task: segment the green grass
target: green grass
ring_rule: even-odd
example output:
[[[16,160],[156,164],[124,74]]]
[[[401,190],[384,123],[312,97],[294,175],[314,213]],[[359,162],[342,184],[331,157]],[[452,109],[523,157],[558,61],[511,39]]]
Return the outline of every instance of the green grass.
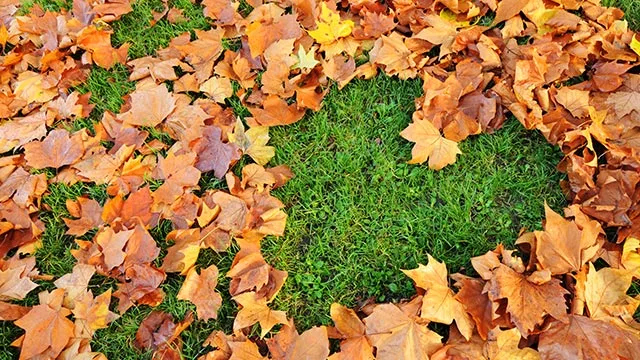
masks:
[[[208,21],[204,16],[201,7],[188,0],[169,0],[170,7],[181,9],[186,20],[175,24],[171,24],[163,18],[152,26],[151,23],[153,19],[152,11],[159,11],[163,9],[161,0],[139,0],[133,3],[133,12],[125,15],[118,21],[113,24],[114,33],[112,39],[114,46],[119,46],[125,43],[130,43],[129,56],[132,59],[154,54],[157,49],[166,47],[171,39],[185,32],[195,29],[206,29],[210,27]]]
[[[414,98],[421,93],[419,81],[400,81],[382,76],[368,81],[356,81],[340,91],[331,91],[321,111],[311,115],[294,125],[272,130],[272,143],[277,149],[275,164],[289,164],[297,176],[274,194],[286,204],[289,217],[285,236],[281,239],[271,239],[263,244],[267,259],[278,268],[289,271],[290,277],[276,301],[279,307],[287,310],[303,328],[328,321],[328,308],[333,301],[353,305],[372,296],[378,301],[390,301],[408,297],[413,293],[411,280],[399,271],[427,262],[427,253],[447,263],[451,272],[470,267],[470,258],[494,248],[497,243],[513,244],[521,228],[540,228],[545,200],[558,211],[565,203],[558,184],[561,176],[554,168],[562,155],[537,133],[527,131],[514,119],[494,134],[477,136],[460,144],[463,154],[455,164],[437,172],[424,165],[407,165],[412,145],[397,134],[410,122]]]

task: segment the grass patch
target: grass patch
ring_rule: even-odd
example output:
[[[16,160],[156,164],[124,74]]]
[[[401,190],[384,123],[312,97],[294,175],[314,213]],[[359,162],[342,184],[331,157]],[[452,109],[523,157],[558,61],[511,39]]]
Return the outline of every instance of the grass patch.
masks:
[[[201,6],[194,4],[189,0],[172,0],[168,2],[169,7],[181,9],[186,20],[173,25],[163,18],[153,25],[153,11],[158,12],[163,9],[162,0],[138,0],[133,3],[133,12],[125,15],[118,21],[112,24],[114,31],[112,38],[115,47],[130,42],[129,58],[133,59],[154,54],[156,50],[168,46],[171,39],[185,32],[197,29],[206,29],[210,27],[207,19],[203,14]]]
[[[263,246],[268,261],[278,268],[289,271],[289,279],[276,301],[279,308],[286,309],[304,329],[319,323],[328,323],[329,307],[333,301],[353,305],[370,297],[378,301],[392,301],[411,296],[413,292],[411,280],[399,271],[426,262],[426,253],[446,262],[451,272],[470,267],[470,258],[494,248],[497,243],[513,244],[521,228],[540,229],[545,200],[558,211],[565,202],[558,184],[561,175],[554,169],[562,154],[536,132],[526,131],[514,118],[494,134],[474,137],[460,144],[463,154],[456,163],[439,172],[433,171],[426,166],[408,165],[412,144],[401,138],[398,133],[410,122],[414,98],[421,93],[419,80],[403,81],[380,76],[370,81],[356,81],[341,91],[330,92],[321,111],[308,116],[297,124],[272,130],[272,143],[277,149],[275,164],[288,164],[297,176],[274,194],[286,204],[289,218],[285,235],[282,239],[269,239]]]

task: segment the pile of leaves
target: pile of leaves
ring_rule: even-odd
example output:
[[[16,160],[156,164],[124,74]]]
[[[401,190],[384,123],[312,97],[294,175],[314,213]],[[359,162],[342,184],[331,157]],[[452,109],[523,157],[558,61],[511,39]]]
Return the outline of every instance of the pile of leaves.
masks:
[[[193,302],[197,312],[180,321],[156,311],[141,323],[134,346],[154,352],[154,358],[181,358],[181,332],[193,322],[215,319],[223,300],[216,289],[219,274],[215,264],[201,270],[194,265],[202,248],[225,252],[233,240],[240,247],[226,276],[231,279],[228,291],[239,307],[231,335],[216,331],[203,344],[211,349],[202,359],[579,359],[637,359],[640,352],[640,324],[633,318],[640,299],[626,294],[633,281],[640,278],[640,40],[627,26],[620,9],[602,7],[598,0],[426,0],[250,1],[250,12],[233,0],[202,0],[204,11],[213,28],[176,37],[155,55],[127,61],[127,46],[112,48],[110,23],[132,10],[129,0],[74,0],[72,10],[55,14],[34,6],[22,15],[19,0],[0,0],[0,176],[0,320],[13,322],[25,332],[13,344],[21,348],[20,359],[104,359],[105,355],[91,351],[91,337],[134,305],[157,306],[166,296],[159,287],[170,272],[185,276],[177,299]],[[424,94],[417,100],[412,122],[400,135],[414,143],[412,163],[425,163],[437,170],[453,163],[460,152],[457,143],[470,136],[500,128],[509,112],[529,129],[536,129],[566,154],[558,168],[569,176],[562,185],[571,203],[561,215],[547,208],[544,230],[520,234],[517,252],[502,247],[471,260],[478,277],[456,274],[449,276],[445,265],[432,258],[416,269],[403,271],[416,283],[416,296],[398,304],[366,302],[354,310],[335,303],[330,310],[334,325],[314,327],[300,334],[285,312],[269,308],[288,275],[270,266],[261,255],[260,242],[266,235],[282,236],[287,218],[283,204],[269,193],[294,176],[286,166],[264,167],[275,154],[268,144],[270,127],[298,122],[308,110],[318,110],[332,82],[342,87],[355,78],[370,78],[381,72],[404,79],[422,77]],[[68,202],[67,234],[78,237],[71,252],[77,261],[72,272],[53,281],[52,291],[41,291],[37,306],[18,305],[37,285],[34,280],[55,280],[38,271],[33,253],[41,245],[43,197],[51,183],[105,185],[110,198],[103,204],[84,196]],[[136,86],[118,113],[106,112],[92,130],[71,131],[75,120],[91,114],[90,94],[81,94],[74,88],[86,80],[92,66],[108,68],[125,63]],[[199,191],[198,183],[205,172],[226,180],[228,190]],[[87,288],[92,276],[113,278],[118,287],[96,295]],[[164,239],[154,239],[148,232],[162,220],[171,221],[174,230]],[[228,105],[229,98],[238,97],[252,115],[242,121]],[[167,6],[153,17],[179,23],[184,14]],[[251,159],[238,176],[229,171],[244,155]],[[432,323],[450,325],[445,338],[433,331]],[[167,133],[170,141],[149,138],[151,130]],[[162,259],[157,240],[172,243]],[[259,337],[250,331],[259,323]],[[331,354],[329,339],[337,339]]]

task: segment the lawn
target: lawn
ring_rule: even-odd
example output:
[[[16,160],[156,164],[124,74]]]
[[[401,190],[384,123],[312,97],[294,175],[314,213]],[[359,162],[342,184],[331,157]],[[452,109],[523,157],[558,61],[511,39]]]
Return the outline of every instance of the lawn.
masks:
[[[411,121],[415,98],[422,93],[420,80],[403,81],[379,75],[371,81],[354,81],[341,90],[332,88],[321,110],[307,115],[297,124],[272,129],[270,145],[276,146],[276,154],[269,165],[288,164],[296,175],[292,181],[272,193],[284,202],[289,216],[284,237],[268,237],[262,244],[266,260],[275,267],[289,272],[289,278],[273,304],[275,309],[284,310],[297,321],[300,331],[319,324],[330,324],[329,307],[333,301],[352,306],[369,298],[387,302],[409,297],[414,293],[412,281],[399,271],[426,262],[427,254],[446,262],[450,272],[469,272],[469,259],[493,248],[499,243],[513,244],[521,229],[540,229],[545,201],[558,212],[566,203],[558,184],[563,177],[555,168],[562,154],[538,133],[527,131],[512,117],[494,134],[476,136],[459,144],[463,153],[455,164],[437,173],[426,166],[407,165],[413,144],[401,138],[398,133]],[[130,58],[145,56],[168,44],[170,39],[184,32],[209,26],[200,7],[187,0],[168,1],[172,6],[184,9],[188,21],[175,25],[162,20],[150,28],[151,11],[160,7],[161,0],[138,0],[134,6],[134,12],[113,24],[115,45],[131,42]],[[42,201],[51,209],[40,216],[46,225],[42,248],[36,254],[38,266],[42,273],[58,277],[70,272],[75,262],[69,251],[75,247],[73,237],[64,235],[66,228],[62,218],[69,217],[64,201],[86,194],[102,203],[107,199],[105,188],[83,184],[70,186],[54,184]],[[221,274],[218,290],[224,297],[218,320],[194,322],[183,334],[185,358],[192,359],[207,352],[202,346],[204,339],[215,329],[230,331],[236,309],[228,294],[228,279],[224,278],[237,248],[221,255],[207,249],[197,262],[199,266],[217,265]],[[125,66],[117,66],[110,70],[94,69],[87,83],[78,88],[82,92],[90,91],[96,107],[90,117],[73,124],[74,129],[93,126],[105,110],[117,111],[122,103],[120,98],[134,89]],[[132,308],[106,329],[97,331],[91,347],[113,359],[149,358],[132,348],[132,340],[141,321],[152,309],[143,306]],[[162,287],[168,295],[158,308],[181,318],[195,306],[175,298],[184,277],[171,274]],[[22,332],[8,322],[0,322],[0,350],[0,359],[17,358],[18,351],[8,345]],[[604,4],[624,8],[633,27],[640,28],[640,2],[634,0],[604,1]],[[151,231],[159,245],[166,249],[165,235],[172,229],[168,221]],[[114,282],[96,275],[90,284],[95,294],[114,286]],[[202,189],[225,187],[224,183],[209,176],[200,180]],[[68,4],[63,1],[35,0],[51,10]],[[242,115],[247,113],[236,100],[227,103]],[[52,282],[41,281],[41,291],[54,289]],[[33,292],[24,303],[37,304],[37,292]]]

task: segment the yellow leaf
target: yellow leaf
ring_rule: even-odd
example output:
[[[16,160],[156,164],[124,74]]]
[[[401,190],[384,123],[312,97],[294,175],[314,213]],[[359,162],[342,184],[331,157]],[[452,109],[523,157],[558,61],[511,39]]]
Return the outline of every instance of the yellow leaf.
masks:
[[[301,69],[310,70],[314,68],[320,62],[316,60],[315,56],[317,48],[314,46],[311,47],[308,52],[305,52],[304,47],[300,44],[297,55],[298,61],[292,68],[295,69]]]
[[[457,326],[461,333],[467,340],[471,338],[474,326],[471,318],[467,313],[462,303],[455,299],[455,295],[448,285],[447,270],[445,264],[437,261],[428,254],[428,266],[418,264],[418,268],[410,270],[401,270],[415,282],[417,287],[424,289],[426,292],[424,296],[421,310],[420,317],[431,321],[446,324],[450,324],[455,320]]]
[[[9,38],[9,34],[7,29],[5,25],[3,24],[4,25],[0,26],[0,43],[4,49],[5,46]]]
[[[320,18],[320,20],[317,24],[317,29],[308,32],[311,37],[321,44],[329,44],[336,41],[340,38],[349,36],[354,28],[354,22],[350,20],[340,21],[340,15],[336,12],[334,12],[327,7],[325,3],[322,3]]]
[[[269,308],[267,300],[264,298],[257,298],[255,292],[247,292],[231,298],[235,301],[243,308],[238,312],[233,325],[234,331],[235,331],[260,323],[261,329],[261,333],[260,337],[262,338],[277,324],[287,324],[286,312],[282,311],[276,311]]]
[[[456,142],[445,138],[441,135],[438,129],[428,120],[416,120],[400,133],[403,138],[416,143],[412,151],[412,158],[409,162],[410,164],[423,163],[429,159],[429,167],[436,170],[439,170],[448,165],[453,164],[456,160],[456,156],[461,153]]]
[[[447,8],[443,8],[445,9],[442,9],[439,15],[442,19],[452,23],[456,25],[458,28],[462,28],[470,26],[470,22],[468,21],[457,21],[457,15],[453,12]]]
[[[640,277],[640,240],[634,237],[630,237],[625,240],[623,248],[621,262],[625,269],[633,271],[635,277]]]
[[[630,48],[639,56],[640,56],[640,40],[637,39],[635,34],[630,44]]]
[[[206,94],[214,100],[219,103],[224,103],[224,99],[231,97],[233,94],[233,90],[231,82],[229,78],[223,77],[212,77],[205,82],[200,86],[199,90]]]
[[[536,25],[538,34],[544,34],[554,29],[550,26],[545,24],[556,15],[558,11],[557,9],[552,9],[540,8],[530,13],[530,18],[535,25]]]
[[[44,103],[49,101],[55,97],[58,93],[56,88],[51,88],[45,89],[43,82],[43,75],[29,71],[19,74],[14,92],[18,97],[25,100],[29,103],[35,102]]]
[[[270,139],[268,126],[255,126],[246,131],[241,120],[238,117],[233,133],[228,134],[230,142],[235,143],[243,152],[243,153],[248,155],[257,163],[261,165],[266,165],[275,154],[275,148],[271,146],[266,145]]]

